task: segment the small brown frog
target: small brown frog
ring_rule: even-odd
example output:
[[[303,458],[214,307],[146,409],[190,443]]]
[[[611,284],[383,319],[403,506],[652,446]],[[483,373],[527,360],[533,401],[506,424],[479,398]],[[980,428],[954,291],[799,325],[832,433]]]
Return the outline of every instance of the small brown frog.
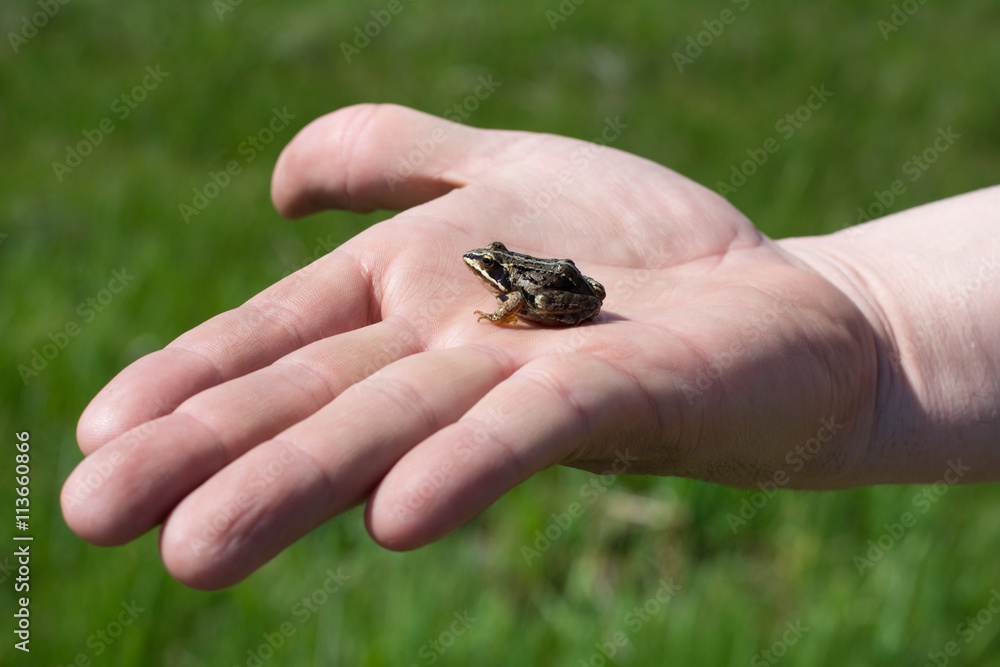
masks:
[[[599,313],[606,294],[604,287],[593,279],[583,275],[570,259],[543,259],[509,251],[501,242],[493,242],[484,248],[472,250],[463,255],[463,260],[484,285],[502,304],[492,315],[476,309],[480,321],[485,318],[498,325],[518,322],[518,317],[548,325],[571,326],[594,317]]]

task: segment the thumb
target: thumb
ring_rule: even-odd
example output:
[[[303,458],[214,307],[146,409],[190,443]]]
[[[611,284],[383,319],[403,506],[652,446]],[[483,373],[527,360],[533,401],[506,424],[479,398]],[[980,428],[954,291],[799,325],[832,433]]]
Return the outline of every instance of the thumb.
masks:
[[[344,108],[319,118],[301,130],[283,150],[276,164],[271,187],[272,200],[279,213],[290,218],[297,218],[326,209],[335,208],[363,212],[379,209],[403,210],[441,196],[455,188],[465,185],[465,181],[452,169],[456,162],[464,159],[473,140],[481,140],[485,132],[397,105],[364,104]]]

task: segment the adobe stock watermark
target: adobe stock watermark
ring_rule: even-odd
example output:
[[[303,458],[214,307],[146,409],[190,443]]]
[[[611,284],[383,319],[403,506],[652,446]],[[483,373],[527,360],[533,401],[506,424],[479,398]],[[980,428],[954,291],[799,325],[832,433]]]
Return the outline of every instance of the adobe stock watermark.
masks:
[[[21,20],[21,26],[18,32],[8,32],[7,38],[15,54],[19,52],[20,48],[37,35],[39,31],[45,28],[48,24],[59,12],[62,6],[68,4],[69,0],[38,0],[37,4],[40,10],[28,15],[23,16]]]
[[[466,609],[460,613],[456,611],[452,615],[453,621],[435,637],[422,645],[418,650],[418,654],[423,660],[423,664],[429,666],[434,664],[452,647],[456,644],[457,640],[467,632],[478,619],[471,615],[470,611]],[[411,663],[408,667],[419,667],[418,663]]]
[[[126,459],[125,452],[147,441],[158,429],[158,420],[153,420],[142,424],[128,431],[119,438],[125,448],[116,447],[110,456],[101,460],[86,477],[79,479],[72,489],[65,489],[61,500],[71,508],[85,502],[110,479],[114,472]]]
[[[676,252],[665,246],[659,245],[655,247],[643,247],[643,254],[644,266],[653,266],[654,269],[636,268],[624,277],[617,280],[611,290],[617,298],[625,300],[646,287],[651,281],[655,275],[655,267],[661,266]]]
[[[87,128],[82,131],[83,138],[74,145],[66,144],[65,149],[64,162],[55,161],[51,163],[57,181],[62,182],[64,177],[74,171],[116,128],[116,123],[126,120],[131,114],[171,73],[161,71],[159,63],[155,66],[147,66],[142,80],[128,91],[115,98],[109,105],[113,116],[102,118],[94,128]]]
[[[492,406],[479,426],[457,444],[453,456],[445,461],[440,468],[432,472],[410,489],[405,504],[397,506],[396,513],[400,521],[408,520],[413,514],[422,510],[446,484],[449,478],[476,454],[477,450],[493,439],[493,435],[503,427],[508,417],[502,405]]]
[[[11,555],[7,554],[0,563],[0,584],[6,583],[12,574],[14,574],[17,568],[11,559]]]
[[[724,197],[734,194],[767,163],[770,157],[779,151],[782,145],[780,140],[770,136],[759,147],[746,149],[746,153],[749,159],[731,165],[729,178],[725,181],[716,181],[715,190]],[[780,117],[774,124],[775,131],[779,133],[784,141],[788,141],[813,118],[815,112],[819,111],[834,94],[826,89],[825,83],[810,87],[810,92],[804,103]]]
[[[406,499],[395,507],[394,514],[400,523],[406,522],[416,513],[427,507],[453,476],[477,456],[482,456],[483,448],[495,442],[495,435],[502,430],[508,419],[506,405],[498,404],[490,407],[484,416],[479,418],[475,427],[458,440],[450,456],[438,467],[407,487]],[[437,314],[451,311],[458,296],[468,293],[452,283],[450,289],[437,295],[426,311],[421,313],[418,319],[413,322],[418,330],[434,325],[441,317]],[[408,333],[405,338],[398,339],[378,357],[371,360],[357,382],[366,377],[373,377],[377,371],[405,355],[408,349],[412,349],[417,337]],[[575,352],[586,343],[586,337],[578,331],[573,331],[546,350],[547,354],[565,354]],[[470,318],[471,325],[475,325],[474,319]],[[592,480],[592,484],[603,484]]]
[[[543,13],[552,31],[555,31],[560,23],[564,22],[587,0],[561,0],[555,10],[548,9]]]
[[[428,300],[410,320],[415,331],[433,331],[443,319],[450,316],[456,308],[463,309],[471,315],[475,305],[470,305],[469,300],[470,288],[476,287],[476,278],[470,275],[458,274],[462,277],[441,282],[433,293],[433,298]],[[491,302],[487,300],[492,298],[488,293],[484,294],[480,291],[474,292],[485,304],[496,303],[495,299]],[[416,339],[409,335],[406,340],[416,343]],[[497,428],[503,422],[496,422]],[[475,323],[474,319],[470,317],[470,322]]]
[[[102,656],[126,631],[145,610],[134,599],[128,603],[123,601],[120,605],[121,609],[114,618],[90,634],[85,643],[90,651],[78,653],[68,665],[91,665],[91,655],[95,658]]]
[[[208,178],[202,186],[193,188],[193,196],[190,203],[182,202],[178,205],[179,212],[185,224],[190,224],[191,219],[201,214],[231,183],[233,178],[242,173],[243,167],[249,164],[275,140],[276,135],[288,127],[290,121],[296,118],[296,114],[289,113],[286,106],[280,110],[275,107],[269,120],[253,134],[248,136],[237,147],[237,153],[243,157],[242,161],[235,159],[229,160],[221,171],[209,171]]]
[[[356,384],[369,377],[374,375],[395,361],[409,355],[420,344],[417,337],[411,330],[404,330],[399,332],[391,342],[387,342],[381,345],[379,354],[366,356],[367,362],[359,374],[352,378],[352,385]]]
[[[599,135],[576,150],[570,159],[570,166],[561,170],[554,178],[547,181],[544,186],[537,189],[521,212],[513,214],[511,221],[515,229],[521,229],[527,226],[535,226],[541,224],[543,215],[603,153],[606,146],[616,141],[629,126],[621,120],[619,115],[613,118],[605,117],[604,126]]]
[[[564,512],[550,514],[550,522],[542,529],[535,530],[533,545],[522,544],[521,553],[528,566],[553,546],[586,511],[592,505],[617,481],[617,476],[625,474],[640,458],[629,453],[629,449],[623,451],[616,451],[614,460],[610,467],[580,487],[579,494],[582,502],[572,502]]]
[[[242,664],[246,667],[260,667],[275,656],[297,632],[300,628],[304,626],[338,593],[345,587],[352,577],[343,571],[343,567],[338,567],[336,572],[326,569],[324,581],[312,591],[295,602],[290,610],[291,616],[297,621],[297,625],[288,620],[284,621],[272,630],[261,633],[261,642],[245,650],[245,659]]]
[[[479,107],[481,103],[489,99],[503,83],[494,79],[494,74],[477,76],[476,84],[467,95],[443,112],[442,116],[446,119],[460,123],[468,119]]]
[[[316,244],[313,249],[311,254],[302,259],[298,264],[293,264],[293,266],[284,273],[282,277],[286,277],[310,265],[316,260],[334,250],[339,244],[332,239],[332,235],[327,235],[325,238],[321,237],[316,237]]]
[[[837,423],[834,415],[820,420],[820,426],[815,435],[786,453],[784,461],[788,469],[778,467],[769,480],[756,483],[760,490],[747,497],[743,497],[737,514],[731,512],[727,514],[727,522],[734,535],[747,525],[768,502],[778,493],[778,489],[788,485],[794,473],[801,471],[809,461],[816,457],[822,448],[834,438],[844,425]]]
[[[756,311],[751,314],[741,328],[737,337],[730,345],[728,349],[713,354],[712,358],[699,369],[691,383],[685,381],[681,388],[690,406],[695,404],[716,382],[721,382],[726,371],[735,364],[737,360],[743,356],[758,338],[774,330],[774,325],[781,320],[780,308],[773,306],[761,311]],[[787,308],[787,303],[776,299],[777,306]]]
[[[388,0],[384,9],[374,10],[369,11],[372,19],[361,26],[355,26],[353,31],[354,37],[351,43],[341,41],[339,47],[348,64],[364,50],[391,24],[395,17],[402,13],[405,7],[401,0]]]
[[[974,614],[966,617],[964,621],[957,625],[955,631],[966,645],[970,644],[978,634],[987,628],[1000,613],[1000,590],[992,588],[990,592],[991,596],[985,605]],[[945,643],[941,650],[927,652],[928,661],[924,663],[923,667],[945,667],[962,652],[963,646],[954,640]]]
[[[952,126],[946,128],[938,127],[935,138],[921,152],[914,154],[900,165],[900,172],[911,184],[921,179],[940,158],[946,152],[962,137],[953,131]],[[856,223],[863,223],[879,217],[890,211],[898,198],[907,192],[907,185],[901,177],[892,181],[885,190],[877,190],[873,192],[873,200],[866,206],[858,206]],[[864,231],[860,228],[852,227],[847,233],[851,240]]]
[[[227,14],[235,11],[236,7],[241,6],[244,0],[213,0],[212,5],[220,21],[224,21]]]
[[[997,282],[998,274],[1000,274],[1000,252],[995,250],[981,261],[977,268],[976,273],[958,285],[949,286],[948,295],[949,301],[956,306],[963,307],[986,289],[993,289]],[[997,243],[994,239],[993,244],[996,249]]]
[[[48,342],[32,349],[27,364],[19,364],[17,370],[25,386],[47,368],[68,346],[72,340],[81,334],[85,327],[95,320],[136,277],[124,267],[112,271],[111,276],[105,287],[92,296],[80,302],[75,311],[81,320],[72,319],[66,322],[61,328],[47,334]]]
[[[921,7],[925,4],[927,0],[905,0],[901,3],[892,5],[892,11],[887,20],[881,18],[876,21],[876,26],[879,30],[883,38],[883,41],[888,41],[889,37],[892,33],[898,32]]]
[[[200,535],[190,540],[189,547],[194,554],[199,554],[225,532],[252,507],[259,504],[259,498],[264,491],[284,475],[287,469],[300,455],[299,450],[286,443],[282,443],[277,452],[266,465],[257,467],[247,478],[242,490],[232,499],[215,507],[216,511],[203,525]]]
[[[766,667],[777,663],[788,654],[790,648],[794,646],[810,631],[809,627],[802,625],[801,618],[793,622],[789,621],[784,625],[786,629],[779,639],[775,640],[770,646],[754,655],[750,661],[751,667]]]
[[[941,479],[931,485],[927,486],[913,496],[911,503],[919,514],[909,511],[902,512],[896,521],[883,523],[884,532],[867,542],[867,550],[860,554],[855,554],[852,560],[860,576],[864,576],[866,570],[870,570],[890,551],[901,542],[908,530],[915,526],[920,515],[924,515],[946,495],[952,486],[960,482],[963,476],[973,468],[963,465],[960,458],[955,461],[949,460]]]
[[[683,73],[685,66],[693,64],[723,33],[727,27],[735,22],[738,16],[732,9],[727,8],[722,10],[717,18],[703,20],[702,24],[706,29],[687,37],[683,51],[675,50],[672,56],[679,73]],[[751,0],[731,0],[738,8],[740,12],[745,12],[751,4]]]
[[[683,589],[682,585],[674,582],[672,577],[659,579],[657,590],[648,599],[625,614],[622,622],[626,629],[613,632],[603,641],[597,641],[594,645],[596,650],[587,658],[578,660],[579,667],[604,667],[629,645],[631,641],[630,637],[636,635],[652,620],[668,607],[670,600],[677,596]]]
[[[414,146],[407,154],[397,157],[395,169],[385,174],[385,183],[391,192],[395,192],[396,185],[406,180],[421,166],[427,162],[440,146],[451,138],[444,127],[436,127],[429,135],[416,141]],[[459,123],[469,118],[471,114],[479,108],[482,102],[488,100],[503,83],[494,79],[493,73],[486,76],[479,75],[469,94],[443,112],[442,116],[448,120]]]

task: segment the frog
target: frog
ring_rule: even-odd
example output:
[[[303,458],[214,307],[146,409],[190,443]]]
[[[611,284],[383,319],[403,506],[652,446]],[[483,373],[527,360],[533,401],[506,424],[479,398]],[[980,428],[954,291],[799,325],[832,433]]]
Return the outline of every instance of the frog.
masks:
[[[497,325],[518,323],[518,317],[541,324],[553,326],[572,326],[593,318],[600,313],[607,292],[599,282],[582,274],[571,259],[545,259],[510,251],[502,242],[496,241],[485,247],[463,253],[463,261],[480,280],[485,288],[500,300],[500,305],[492,314],[476,309],[477,322],[485,319]]]

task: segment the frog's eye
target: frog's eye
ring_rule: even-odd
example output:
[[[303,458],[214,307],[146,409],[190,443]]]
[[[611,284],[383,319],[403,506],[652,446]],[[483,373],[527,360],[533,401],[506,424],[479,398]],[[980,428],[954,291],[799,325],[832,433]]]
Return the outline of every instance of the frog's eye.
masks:
[[[490,269],[494,264],[494,260],[491,256],[487,255],[483,255],[481,262],[484,268]]]

